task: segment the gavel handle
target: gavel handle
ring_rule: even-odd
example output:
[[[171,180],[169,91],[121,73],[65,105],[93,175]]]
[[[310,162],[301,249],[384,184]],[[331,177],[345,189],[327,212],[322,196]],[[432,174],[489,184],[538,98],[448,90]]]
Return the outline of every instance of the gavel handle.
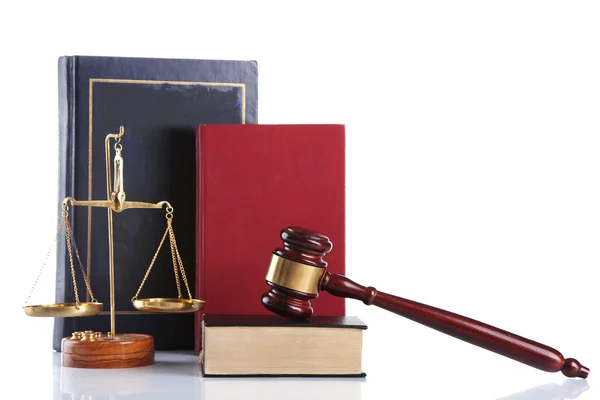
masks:
[[[567,377],[587,378],[589,369],[581,365],[577,360],[570,358],[565,359],[559,351],[547,346],[486,324],[460,315],[406,299],[381,292],[372,287],[364,287],[341,275],[325,272],[320,284],[320,289],[336,296],[360,300],[368,305],[372,304],[459,339],[544,371],[551,372],[561,371]]]

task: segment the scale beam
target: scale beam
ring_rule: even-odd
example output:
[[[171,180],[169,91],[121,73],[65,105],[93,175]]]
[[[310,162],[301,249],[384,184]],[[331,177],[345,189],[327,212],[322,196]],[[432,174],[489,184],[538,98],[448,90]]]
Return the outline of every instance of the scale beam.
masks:
[[[129,209],[160,209],[166,205],[167,209],[172,208],[168,201],[162,201],[157,203],[153,203],[134,201],[127,201],[120,203],[114,200],[77,200],[72,197],[68,197],[63,200],[63,205],[70,203],[73,206],[83,206],[101,208],[106,208],[116,212],[120,212]]]

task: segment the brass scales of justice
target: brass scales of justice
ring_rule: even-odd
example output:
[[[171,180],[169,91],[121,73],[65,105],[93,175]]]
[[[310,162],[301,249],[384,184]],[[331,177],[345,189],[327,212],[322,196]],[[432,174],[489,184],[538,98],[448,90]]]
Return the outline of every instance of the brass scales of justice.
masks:
[[[95,200],[81,201],[69,196],[62,201],[62,214],[53,244],[40,270],[23,308],[26,314],[33,317],[81,317],[97,315],[102,311],[104,305],[95,298],[89,281],[81,262],[69,219],[69,205],[106,208],[108,212],[109,273],[110,289],[110,321],[111,329],[108,333],[88,331],[74,332],[71,337],[63,338],[61,343],[62,353],[62,365],[66,367],[93,368],[120,368],[146,366],[154,363],[154,341],[152,335],[140,334],[116,334],[115,318],[114,251],[113,220],[113,212],[119,213],[128,209],[165,209],[167,226],[156,252],[148,268],[136,293],[131,300],[134,307],[140,311],[160,313],[181,313],[201,311],[204,307],[204,301],[192,298],[182,260],[178,249],[172,224],[174,209],[167,200],[153,203],[126,200],[123,177],[124,163],[121,140],[124,134],[124,126],[120,126],[119,134],[108,133],[105,140],[107,200]],[[60,235],[63,228],[67,250],[75,296],[75,302],[37,305],[27,305],[46,263],[47,259]],[[138,298],[168,235],[173,266],[178,294],[178,298]],[[91,301],[87,302],[80,301],[78,292],[74,265],[78,262]],[[113,187],[111,191],[111,166],[110,157],[111,139],[114,139],[114,172]],[[185,286],[188,298],[183,297],[179,275]]]

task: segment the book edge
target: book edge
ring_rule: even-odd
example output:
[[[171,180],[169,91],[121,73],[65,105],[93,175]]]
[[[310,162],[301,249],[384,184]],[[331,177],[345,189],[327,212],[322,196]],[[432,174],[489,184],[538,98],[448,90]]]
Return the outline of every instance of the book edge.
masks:
[[[74,106],[75,102],[76,68],[75,58],[70,56],[63,56],[58,58],[58,89],[59,121],[59,145],[58,149],[59,163],[59,178],[64,177],[59,181],[58,194],[58,211],[60,215],[62,201],[65,197],[74,195],[75,180],[73,176],[75,160],[75,113]],[[61,269],[59,265],[63,265],[67,254],[61,246],[57,250],[57,261],[55,295],[55,301],[59,303],[65,302],[72,294],[72,286],[67,284],[70,275],[66,269]],[[73,331],[73,321],[69,318],[55,318],[53,329],[53,349],[60,352],[64,332]],[[72,212],[72,224],[75,225],[75,216]],[[61,172],[64,167],[64,176]]]
[[[124,60],[156,61],[161,62],[175,62],[179,61],[186,62],[191,62],[228,63],[250,64],[257,68],[258,64],[257,60],[251,59],[225,59],[217,58],[213,59],[209,58],[187,58],[181,57],[177,58],[165,57],[155,57],[129,56],[107,55],[93,55],[71,54],[60,56],[67,58],[76,58],[84,60],[97,60],[101,59]]]
[[[340,324],[313,323],[301,324],[293,324],[293,321],[289,320],[282,320],[279,324],[276,319],[271,323],[256,324],[240,323],[221,323],[215,324],[210,321],[211,317],[221,316],[233,319],[234,321],[237,315],[202,314],[202,320],[205,327],[273,327],[304,328],[329,328],[352,329],[357,329],[368,330],[368,325],[357,317],[342,316],[344,317],[336,316],[332,318],[352,318],[356,320],[356,323]],[[313,318],[326,319],[326,316],[315,317]],[[242,317],[250,317],[247,315],[242,315]],[[263,318],[267,316],[259,316]]]
[[[202,200],[204,193],[204,184],[205,180],[203,176],[205,168],[203,167],[204,159],[202,140],[202,125],[199,125],[196,130],[196,177],[197,182],[196,191],[196,235],[197,233],[196,242],[196,293],[200,299],[205,299],[204,278],[203,258],[205,253],[204,248],[204,206],[205,202]],[[194,348],[194,352],[197,356],[201,353],[203,345],[203,336],[204,314],[196,313],[195,318]]]
[[[249,374],[245,375],[225,374],[222,375],[218,374],[205,374],[203,368],[202,377],[213,378],[275,378],[279,377],[284,378],[291,378],[295,377],[304,378],[365,378],[367,374],[363,372],[359,374],[341,374],[337,375],[333,374]]]
[[[198,360],[200,364],[202,377],[227,378],[272,378],[279,377],[286,378],[295,377],[318,378],[362,378],[366,377],[366,373],[363,371],[358,374],[298,374],[300,373],[292,374],[225,374],[205,373],[205,350],[203,349]],[[362,362],[362,358],[364,339],[361,333],[360,347],[361,357],[361,364]],[[202,322],[203,334],[204,339],[206,328],[207,328],[204,321]],[[258,327],[264,327],[263,325]]]

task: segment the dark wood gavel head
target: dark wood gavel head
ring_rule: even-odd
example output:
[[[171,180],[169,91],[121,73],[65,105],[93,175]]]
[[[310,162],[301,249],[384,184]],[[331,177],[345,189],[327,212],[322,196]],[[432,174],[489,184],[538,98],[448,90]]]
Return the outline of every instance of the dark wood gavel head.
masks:
[[[320,282],[327,268],[327,263],[321,258],[332,250],[332,244],[327,236],[301,228],[292,226],[282,230],[280,234],[283,244],[283,248],[278,248],[273,252],[270,265],[266,277],[267,284],[272,288],[262,296],[262,304],[271,311],[285,317],[300,320],[309,318],[314,313],[309,300],[319,297],[318,296]]]

